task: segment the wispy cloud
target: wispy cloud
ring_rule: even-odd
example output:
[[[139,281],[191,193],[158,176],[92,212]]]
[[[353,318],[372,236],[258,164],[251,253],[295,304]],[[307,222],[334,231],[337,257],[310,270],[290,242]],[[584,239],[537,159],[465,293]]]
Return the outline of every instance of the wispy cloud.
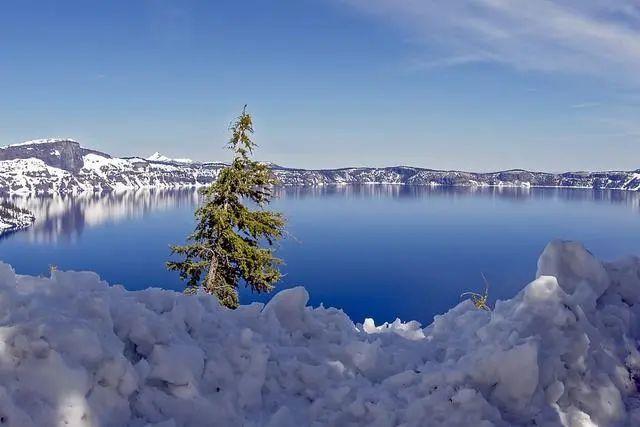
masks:
[[[584,103],[579,103],[571,105],[571,108],[576,109],[587,109],[599,107],[601,104],[598,102],[582,102]]]
[[[480,61],[506,64],[520,69],[592,74],[640,85],[640,0],[379,0],[342,0],[364,11],[377,14],[386,19],[393,19],[412,33],[419,42],[429,46],[429,52],[440,51],[443,55],[424,61],[427,68],[451,66]]]
[[[418,69],[429,69],[444,68],[454,66],[476,63],[489,62],[492,60],[487,56],[476,54],[452,56],[433,59],[421,60],[416,62],[413,68]]]

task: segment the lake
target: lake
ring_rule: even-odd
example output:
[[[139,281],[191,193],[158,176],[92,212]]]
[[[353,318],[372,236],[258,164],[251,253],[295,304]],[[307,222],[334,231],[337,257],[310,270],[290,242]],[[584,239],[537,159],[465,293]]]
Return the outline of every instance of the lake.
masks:
[[[371,185],[278,189],[278,198],[271,207],[286,214],[290,236],[279,246],[278,255],[286,261],[284,278],[278,289],[302,285],[310,291],[312,304],[340,307],[359,323],[366,317],[374,317],[376,322],[393,320],[397,317],[429,323],[434,316],[458,304],[463,291],[484,291],[482,272],[490,283],[490,300],[510,298],[535,277],[537,258],[547,243],[556,238],[582,241],[597,256],[603,259],[613,259],[640,252],[640,193],[570,189],[453,188]],[[33,211],[37,218],[33,228],[0,237],[0,259],[11,264],[21,274],[48,274],[50,264],[62,270],[92,270],[111,283],[135,290],[153,286],[179,290],[183,287],[176,273],[166,271],[164,264],[170,256],[169,243],[182,243],[194,226],[193,211],[199,200],[196,190],[178,191],[142,191],[103,195],[84,195],[73,197],[11,199],[17,204]],[[268,301],[269,295],[253,295],[244,289],[241,293],[241,302]]]

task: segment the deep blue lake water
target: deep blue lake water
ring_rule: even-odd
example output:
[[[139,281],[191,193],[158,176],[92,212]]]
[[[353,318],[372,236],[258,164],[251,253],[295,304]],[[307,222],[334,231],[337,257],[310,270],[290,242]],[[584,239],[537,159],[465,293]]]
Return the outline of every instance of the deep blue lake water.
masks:
[[[394,186],[356,186],[351,187],[300,188],[282,189],[272,207],[283,212],[289,220],[288,230],[293,237],[282,243],[277,254],[286,261],[284,278],[278,288],[305,285],[311,294],[311,303],[342,308],[357,322],[372,316],[378,321],[392,321],[397,317],[429,323],[434,315],[444,312],[459,302],[460,293],[470,290],[482,292],[482,271],[491,283],[490,300],[510,298],[535,277],[537,258],[547,243],[554,238],[580,240],[599,257],[609,260],[640,252],[640,193],[567,189],[483,189]],[[183,287],[176,274],[165,270],[164,263],[170,256],[168,244],[182,243],[193,227],[193,210],[199,201],[195,191],[163,192],[141,191],[114,195],[42,199],[14,199],[16,203],[35,211],[38,220],[32,228],[0,238],[0,259],[11,264],[21,274],[47,274],[51,264],[61,269],[97,271],[105,280],[134,290],[153,286],[179,290]],[[270,297],[242,291],[242,302],[265,301]]]

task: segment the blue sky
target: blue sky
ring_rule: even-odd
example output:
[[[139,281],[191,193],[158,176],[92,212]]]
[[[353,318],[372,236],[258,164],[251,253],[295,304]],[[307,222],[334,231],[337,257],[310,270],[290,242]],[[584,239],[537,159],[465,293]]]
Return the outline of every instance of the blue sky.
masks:
[[[148,155],[157,150],[171,156],[213,160],[227,160],[230,154],[223,149],[228,124],[246,102],[255,119],[259,158],[295,167],[385,166],[402,164],[447,169],[486,170],[521,168],[555,171],[573,169],[640,169],[640,6],[636,0],[565,0],[561,1],[499,0],[277,0],[214,1],[198,0],[57,0],[8,0],[0,3],[0,145],[44,137],[72,137],[87,146],[118,155]]]

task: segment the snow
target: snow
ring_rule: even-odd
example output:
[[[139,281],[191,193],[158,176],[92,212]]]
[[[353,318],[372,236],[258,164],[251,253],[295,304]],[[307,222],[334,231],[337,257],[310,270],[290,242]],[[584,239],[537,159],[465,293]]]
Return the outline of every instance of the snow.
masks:
[[[158,152],[156,152],[149,157],[145,160],[163,162],[188,163],[193,163],[194,161],[190,159],[184,158],[173,159],[163,155]]]
[[[67,188],[72,188],[81,184],[77,180],[70,172],[49,166],[43,160],[32,158],[20,159],[0,161],[0,187],[8,188],[10,194],[20,194],[24,195],[38,193],[46,193],[53,194],[62,193]]]
[[[2,148],[16,147],[23,146],[33,145],[46,144],[61,142],[78,142],[74,140],[69,138],[47,138],[45,139],[37,139],[15,144],[8,145]]]
[[[556,241],[547,246],[538,264],[538,277],[511,300],[497,302],[493,313],[478,310],[467,300],[423,328],[416,322],[377,325],[370,319],[355,325],[340,309],[307,307],[309,295],[303,287],[281,291],[267,305],[247,304],[234,311],[221,307],[214,298],[205,295],[191,296],[158,289],[130,292],[103,282],[92,272],[53,272],[50,278],[16,275],[8,265],[0,263],[0,412],[8,426],[37,426],[319,426],[594,426],[639,425],[640,409],[636,381],[640,366],[637,343],[640,333],[640,257],[603,264],[577,243]]]
[[[626,188],[630,190],[640,191],[640,173],[635,172],[637,173],[632,173],[624,184],[623,183],[624,188]]]
[[[0,189],[11,195],[50,195],[92,193],[107,191],[117,191],[147,189],[171,189],[197,187],[210,183],[219,174],[219,168],[203,166],[199,164],[187,164],[181,165],[164,163],[142,162],[138,158],[126,159],[109,157],[94,153],[90,153],[83,156],[84,165],[78,173],[73,173],[66,170],[48,165],[42,160],[34,158],[8,160],[0,161]]]
[[[97,154],[91,153],[83,156],[83,160],[84,164],[83,168],[85,171],[92,171],[98,174],[104,178],[107,176],[104,173],[105,168],[125,169],[129,167],[129,162],[124,159],[115,158],[111,158]]]

